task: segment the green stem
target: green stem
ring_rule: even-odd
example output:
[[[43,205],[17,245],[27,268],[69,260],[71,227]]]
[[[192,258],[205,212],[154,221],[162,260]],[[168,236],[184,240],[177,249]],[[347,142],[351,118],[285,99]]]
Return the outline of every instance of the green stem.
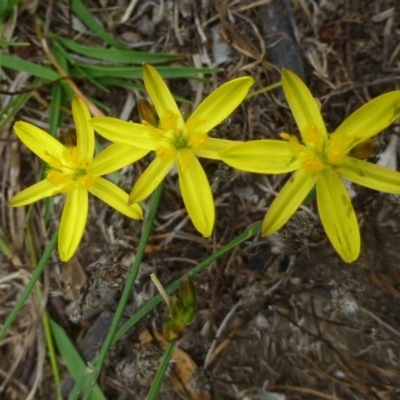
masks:
[[[49,315],[47,311],[45,311],[42,316],[42,323],[45,334],[48,351],[51,367],[53,373],[55,386],[56,386],[57,400],[63,400],[61,389],[61,379],[59,371],[55,348],[50,323],[50,319]]]
[[[167,369],[175,347],[175,341],[168,344],[166,349],[162,360],[155,376],[148,394],[146,400],[157,400],[160,389],[164,380],[165,373]]]
[[[225,254],[238,245],[261,231],[261,222],[258,222],[238,236],[230,242],[205,259],[187,273],[183,275],[166,288],[167,294],[171,295],[174,291],[178,289],[182,280],[187,277],[192,277],[200,273],[209,265],[220,257]],[[162,302],[162,296],[158,294],[150,300],[135,314],[116,332],[113,343],[114,344],[118,341],[138,322],[159,304]]]
[[[282,86],[281,80],[268,86],[262,88],[258,90],[254,91],[250,93],[246,96],[245,100],[247,100],[255,96],[269,91]]]
[[[15,305],[13,309],[7,318],[3,326],[0,331],[0,342],[2,341],[6,334],[8,330],[18,315],[18,314],[23,307],[27,299],[31,293],[36,283],[39,279],[50,257],[50,256],[56,245],[58,236],[58,228],[53,235],[42,256],[37,266],[34,271],[32,276],[27,286],[23,292],[20,298]]]
[[[131,295],[133,286],[136,280],[139,270],[152,229],[154,220],[157,212],[158,207],[163,190],[163,183],[161,183],[156,190],[153,197],[149,212],[145,222],[144,227],[136,255],[130,270],[125,287],[113,320],[101,350],[96,360],[93,361],[94,369],[91,375],[91,382],[90,389],[86,391],[83,399],[86,400],[90,399],[91,394],[106,358],[109,350],[113,343],[114,337],[126,306]]]
[[[62,400],[61,386],[61,382],[55,351],[53,339],[49,323],[49,316],[47,312],[48,311],[44,311],[41,317],[42,319],[42,324],[45,336],[45,339],[51,366],[53,374],[56,387],[57,396],[57,400]],[[38,265],[36,249],[35,243],[34,236],[31,229],[30,223],[28,223],[26,234],[26,241],[30,256],[31,261],[31,265]],[[44,300],[43,293],[39,285],[35,285],[35,292],[39,303],[43,304]]]

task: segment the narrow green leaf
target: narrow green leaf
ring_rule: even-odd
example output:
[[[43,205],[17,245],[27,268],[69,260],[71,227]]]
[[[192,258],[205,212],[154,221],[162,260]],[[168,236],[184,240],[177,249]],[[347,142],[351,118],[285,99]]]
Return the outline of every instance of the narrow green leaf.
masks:
[[[140,91],[146,93],[146,89],[145,89],[144,85],[136,84],[127,80],[111,77],[101,77],[96,80],[99,84],[106,86],[115,86],[125,88],[135,89]],[[188,99],[182,97],[177,95],[173,95],[174,99],[178,102],[184,103],[185,102],[189,102]],[[106,109],[108,108],[104,107],[102,108]]]
[[[169,343],[166,349],[162,360],[158,369],[155,377],[153,381],[146,400],[158,400],[158,395],[165,377],[165,374],[172,356],[175,346],[175,342],[171,342],[173,343]]]
[[[49,124],[49,133],[56,138],[58,129],[60,127],[64,114],[61,108],[63,104],[62,105],[62,101],[66,98],[63,92],[62,82],[58,82],[52,86],[51,107],[50,119]],[[54,199],[52,196],[44,199],[45,205],[43,211],[43,217],[46,225],[49,223],[53,206]],[[48,166],[44,161],[41,166],[40,175],[38,181],[42,180],[45,176],[45,172],[48,168]]]
[[[126,48],[120,42],[115,39],[105,31],[103,27],[99,24],[93,16],[91,12],[86,8],[81,0],[72,0],[71,5],[72,10],[78,17],[91,31],[105,42],[114,47],[121,49]]]
[[[15,6],[21,2],[21,0],[3,0],[1,1],[0,2],[0,17],[3,17],[15,7],[13,6]]]
[[[233,249],[241,243],[249,239],[261,231],[261,222],[258,222],[218,250],[205,259],[196,266],[176,280],[166,288],[167,295],[170,295],[178,289],[182,280],[186,278],[190,278],[194,277],[219,258]],[[113,340],[113,344],[120,340],[131,328],[143,318],[160,303],[162,302],[162,297],[159,293],[151,299],[145,304],[127,321],[124,324],[116,333]]]
[[[126,88],[134,89],[142,91],[145,91],[144,85],[137,84],[126,80],[127,79],[121,79],[113,77],[98,77],[96,81],[100,84],[106,86],[114,86]]]
[[[1,230],[0,228],[0,252],[1,252],[8,257],[11,257],[12,255],[12,249],[7,239]]]
[[[50,317],[47,311],[45,311],[42,316],[42,324],[45,335],[46,342],[48,351],[48,355],[53,373],[54,381],[56,388],[56,392],[57,400],[63,400],[61,389],[61,383],[60,370],[59,365],[57,361],[57,356],[54,344],[53,336],[51,332],[50,321]],[[43,300],[43,294],[37,285],[37,292],[40,293],[39,296],[41,303]]]
[[[1,41],[0,39],[0,47],[26,47],[30,45],[28,42],[23,42],[5,41]]]
[[[112,345],[114,336],[117,330],[127,303],[131,295],[133,286],[136,280],[150,235],[152,231],[154,221],[157,213],[158,207],[163,191],[163,181],[156,190],[153,196],[149,212],[145,220],[143,229],[139,244],[137,248],[136,255],[131,267],[129,274],[126,280],[126,284],[112,322],[102,347],[94,363],[94,369],[91,377],[92,387],[97,381],[111,345]],[[86,392],[83,400],[90,400],[90,392]]]
[[[31,91],[27,93],[23,93],[19,95],[14,96],[11,100],[6,107],[0,110],[0,132],[12,120],[13,120],[15,116],[18,112],[25,104],[28,101],[32,94]],[[36,80],[32,84],[32,88],[40,84],[40,79],[34,79]]]
[[[168,54],[164,53],[155,53],[121,49],[111,49],[96,47],[92,47],[80,44],[74,41],[57,36],[53,36],[53,39],[57,41],[66,48],[78,54],[84,55],[84,56],[115,63],[122,63],[137,64],[148,63],[155,64],[170,61],[180,57],[179,55]]]
[[[28,73],[36,77],[48,80],[56,80],[60,78],[60,75],[55,71],[29,61],[23,60],[20,58],[11,55],[1,54],[0,57],[0,63],[2,67],[4,67],[19,71],[23,71]]]
[[[53,51],[58,53],[57,61],[62,58],[63,62],[63,66],[64,70],[69,72],[69,68],[68,63],[69,63],[81,74],[83,79],[86,79],[99,88],[99,89],[108,93],[110,91],[102,85],[98,83],[98,81],[94,79],[88,74],[79,66],[74,58],[70,56],[70,55],[58,42],[53,40],[52,42],[54,46],[54,50]],[[71,97],[73,94],[71,91]]]
[[[90,375],[86,372],[87,366],[65,332],[63,328],[54,321],[50,319],[50,323],[53,335],[59,351],[70,373],[75,380],[80,380],[85,376],[83,387],[84,390],[88,390],[89,380]],[[107,400],[97,383],[93,390],[91,400]]]
[[[95,66],[83,64],[76,64],[81,67],[79,72],[76,68],[71,69],[71,75],[79,78],[83,78],[82,71],[94,78],[99,77],[115,77],[129,79],[141,79],[143,75],[143,68],[141,67],[99,66]],[[196,78],[196,74],[203,73],[211,73],[219,71],[220,69],[181,67],[158,67],[157,70],[163,78]]]
[[[54,46],[52,53],[54,57],[58,63],[69,76],[69,69],[68,60],[65,55],[60,49],[59,47]],[[64,102],[63,105],[69,104],[68,105],[68,109],[70,106],[70,102],[71,102],[74,95],[74,93],[70,86],[67,82],[66,80],[62,80],[61,79],[60,84],[64,91],[64,95],[62,98]]]
[[[0,342],[3,340],[8,330],[16,318],[23,307],[27,299],[31,293],[36,283],[39,279],[54,249],[57,242],[58,234],[58,229],[53,235],[32,275],[31,279],[26,287],[4,323],[0,331]]]

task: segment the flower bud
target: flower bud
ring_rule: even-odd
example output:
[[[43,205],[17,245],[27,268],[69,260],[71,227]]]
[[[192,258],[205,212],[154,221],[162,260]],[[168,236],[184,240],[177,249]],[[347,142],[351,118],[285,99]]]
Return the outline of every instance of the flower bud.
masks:
[[[153,105],[147,100],[143,98],[142,98],[138,100],[138,106],[139,112],[141,119],[146,121],[151,125],[157,127],[158,125],[158,118],[155,110]]]
[[[359,159],[366,159],[368,158],[376,152],[379,146],[379,145],[378,141],[374,138],[370,138],[358,144],[352,148],[350,152],[350,156]]]
[[[193,307],[185,307],[183,318],[184,323],[187,325],[189,325],[195,321],[196,317],[196,309]]]
[[[170,320],[164,325],[163,330],[163,337],[169,342],[175,341],[177,340],[183,335],[185,324],[182,322],[174,320]]]
[[[190,116],[192,112],[192,106],[190,103],[184,102],[180,107],[181,114],[183,118],[184,121],[187,121]]]
[[[183,305],[185,306],[185,308],[189,307],[196,308],[197,306],[197,292],[196,288],[193,283],[189,278],[184,278],[181,282],[179,290]]]
[[[181,299],[178,298],[174,296],[173,295],[170,299],[169,305],[170,315],[173,320],[180,321],[184,321],[185,317],[185,307]]]

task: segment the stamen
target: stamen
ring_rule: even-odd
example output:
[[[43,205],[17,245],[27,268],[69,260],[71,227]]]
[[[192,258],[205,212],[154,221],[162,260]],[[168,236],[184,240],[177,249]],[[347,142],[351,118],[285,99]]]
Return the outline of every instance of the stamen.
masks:
[[[311,142],[315,147],[315,148],[317,151],[321,151],[321,135],[316,125],[317,124],[311,124],[309,128],[306,137],[307,135],[307,142]]]
[[[291,135],[287,133],[283,132],[281,134],[280,132],[280,137],[284,140],[289,141]]]
[[[187,147],[192,148],[200,148],[204,146],[206,142],[207,135],[206,135],[198,133],[191,135],[190,140]]]
[[[175,131],[177,130],[178,118],[179,118],[175,113],[171,112],[167,112],[163,117],[160,122],[162,123],[160,124],[163,130],[167,131],[171,130]]]
[[[325,168],[325,166],[321,159],[319,158],[315,155],[310,155],[305,157],[302,161],[302,165],[303,167],[307,172],[314,173],[320,172],[321,170]]]

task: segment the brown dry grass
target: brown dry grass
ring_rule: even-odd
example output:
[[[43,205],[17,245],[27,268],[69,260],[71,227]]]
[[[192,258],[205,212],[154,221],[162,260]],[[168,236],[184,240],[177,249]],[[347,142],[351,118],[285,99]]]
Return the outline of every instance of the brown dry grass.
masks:
[[[341,262],[325,239],[316,219],[307,217],[306,228],[315,228],[305,236],[301,216],[284,236],[274,240],[275,252],[271,252],[271,243],[258,236],[214,264],[195,280],[200,295],[199,318],[185,333],[179,345],[203,368],[193,380],[192,386],[209,389],[213,399],[260,399],[264,390],[285,394],[287,399],[400,399],[400,331],[399,208],[390,196],[356,188],[355,205],[362,225],[363,249],[359,260],[350,266]],[[121,22],[130,2],[125,0],[115,2],[87,0],[86,4],[97,18],[116,36],[141,48],[183,53],[183,65],[212,65],[217,54],[213,50],[217,39],[230,45],[229,57],[222,72],[214,77],[218,83],[243,74],[253,75],[257,88],[276,81],[283,66],[302,73],[311,90],[321,100],[327,126],[333,130],[349,113],[374,96],[399,87],[400,74],[399,35],[400,8],[397,2],[388,0],[288,1],[207,1],[181,0],[138,3],[126,22]],[[85,237],[75,259],[63,266],[54,255],[43,279],[44,293],[57,292],[59,296],[46,298],[51,316],[62,324],[88,360],[92,358],[106,329],[119,292],[112,284],[122,282],[138,242],[141,224],[125,220],[94,200]],[[149,273],[156,272],[162,282],[167,284],[262,217],[285,177],[256,176],[227,170],[211,162],[204,164],[214,187],[218,216],[215,232],[211,241],[200,238],[189,223],[174,177],[168,179],[160,211],[128,315],[155,293],[149,281]],[[34,182],[40,167],[38,160],[17,142],[10,126],[1,135],[0,228],[13,245],[13,258],[0,254],[0,320],[4,320],[29,279],[31,266],[24,235],[24,215],[22,209],[7,209],[7,200],[16,192]],[[31,298],[0,348],[0,397],[5,399],[54,398],[52,376],[47,362],[40,318],[43,306]],[[138,329],[113,349],[100,381],[105,392],[111,399],[144,398],[161,353],[157,346],[142,348],[139,343]],[[246,101],[234,114],[229,124],[214,133],[244,140],[277,136],[280,131],[295,132],[294,122],[278,90]],[[50,1],[38,3],[35,12],[45,20],[49,30],[93,44],[99,43],[83,26],[69,25],[65,5]],[[5,33],[18,40],[32,42],[31,47],[19,55],[36,62],[43,61],[29,14],[21,9],[15,26]],[[48,123],[50,88],[42,87],[17,116],[46,128]],[[113,115],[120,115],[122,108],[137,94],[116,88],[106,97],[86,82],[75,82],[84,93],[104,100]],[[198,102],[212,89],[207,83],[170,82],[173,90]],[[39,254],[49,240],[49,230],[42,225],[40,204],[34,206],[31,228]],[[84,319],[75,325],[68,319],[76,310],[77,288],[85,283],[87,274],[92,278],[85,285]],[[11,71],[4,71],[2,89],[11,91],[24,87],[26,78]],[[165,307],[158,307],[140,325],[159,330],[167,317]],[[128,182],[133,182],[149,162],[145,160],[124,172]],[[379,137],[382,152],[393,133],[398,136],[399,128],[396,124]],[[177,395],[167,381],[161,399],[176,399]],[[50,232],[59,219],[56,205],[50,226]],[[68,390],[68,375],[62,367],[65,394]]]

